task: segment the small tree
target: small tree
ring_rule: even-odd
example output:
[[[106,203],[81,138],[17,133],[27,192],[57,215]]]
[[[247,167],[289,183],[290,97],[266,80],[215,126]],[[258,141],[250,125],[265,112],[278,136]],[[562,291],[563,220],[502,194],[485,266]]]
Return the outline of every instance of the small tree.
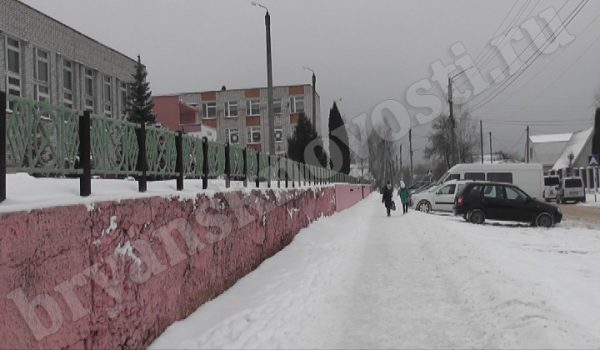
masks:
[[[323,146],[322,142],[312,124],[304,114],[300,114],[297,126],[291,138],[288,138],[288,157],[291,159],[301,163],[324,167],[326,167],[328,158]]]
[[[350,152],[348,136],[344,121],[335,102],[334,102],[329,115],[329,147],[331,162],[331,168],[345,174],[349,174],[350,168]]]
[[[140,123],[145,122],[148,124],[152,124],[156,123],[155,116],[153,109],[155,107],[151,98],[152,93],[150,89],[149,82],[146,81],[147,75],[146,67],[141,62],[140,55],[138,55],[138,59],[135,68],[135,72],[133,75],[133,81],[130,85],[127,103],[127,108],[128,120],[135,123]]]

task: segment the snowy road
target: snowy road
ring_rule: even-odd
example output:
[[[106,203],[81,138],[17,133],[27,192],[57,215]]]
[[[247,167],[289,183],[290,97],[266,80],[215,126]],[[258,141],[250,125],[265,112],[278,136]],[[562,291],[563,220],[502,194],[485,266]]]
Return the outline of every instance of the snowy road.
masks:
[[[332,217],[319,220],[300,233],[288,247],[267,261],[218,298],[204,305],[188,318],[173,325],[151,346],[156,349],[170,348],[508,348],[600,348],[600,231],[565,224],[549,230],[516,225],[470,225],[457,218],[411,212],[405,216],[397,213],[391,218],[385,217],[378,195],[373,195],[354,207]]]

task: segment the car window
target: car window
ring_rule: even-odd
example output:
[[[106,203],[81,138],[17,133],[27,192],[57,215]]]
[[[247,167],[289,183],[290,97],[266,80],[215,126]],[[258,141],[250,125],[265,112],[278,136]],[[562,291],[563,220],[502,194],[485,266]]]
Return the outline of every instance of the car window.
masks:
[[[578,187],[582,187],[582,184],[581,179],[566,179],[565,182],[565,187],[569,188]]]
[[[509,172],[491,172],[487,174],[487,180],[489,181],[498,182],[509,183],[513,184],[513,174]]]
[[[464,175],[464,179],[467,180],[481,181],[485,181],[485,173],[481,172],[466,172]]]
[[[449,174],[447,178],[446,178],[444,182],[446,182],[452,180],[460,180],[460,174]]]
[[[545,177],[544,180],[544,185],[547,186],[555,186],[559,185],[559,181],[560,182],[558,177]]]
[[[478,184],[474,184],[469,187],[468,184],[463,194],[465,196],[479,196],[481,192],[482,185]]]
[[[453,185],[448,185],[441,188],[437,193],[437,194],[441,195],[450,194],[454,194],[454,193],[456,186],[457,185],[451,184]]]
[[[505,187],[506,194],[506,198],[509,200],[518,200],[520,201],[525,199],[526,198],[523,193],[520,192],[516,189],[512,187]]]
[[[503,187],[504,186],[492,185],[486,185],[483,192],[485,198],[492,198],[501,199],[505,198]]]

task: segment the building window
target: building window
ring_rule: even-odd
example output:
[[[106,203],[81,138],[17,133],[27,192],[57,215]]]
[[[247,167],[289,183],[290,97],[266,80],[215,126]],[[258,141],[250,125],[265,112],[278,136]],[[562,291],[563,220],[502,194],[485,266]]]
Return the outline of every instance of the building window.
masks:
[[[108,116],[112,116],[112,78],[108,76],[104,76],[103,79],[103,106],[104,114]]]
[[[291,113],[303,113],[304,111],[304,96],[291,96],[290,99],[290,105]]]
[[[226,142],[229,142],[231,144],[238,144],[239,142],[239,134],[238,129],[224,129],[225,137]]]
[[[261,141],[261,127],[247,127],[247,144],[259,144]]]
[[[260,104],[259,100],[247,100],[246,103],[247,110],[246,112],[247,116],[256,116],[260,115]]]
[[[15,96],[21,96],[22,92],[21,63],[21,44],[19,40],[13,39],[9,37],[6,37],[6,54],[7,82],[8,94]]]
[[[84,91],[85,99],[84,97],[85,103],[85,110],[89,110],[93,112],[94,110],[94,93],[95,89],[94,87],[95,77],[95,73],[92,69],[86,68],[84,74],[84,78],[85,82],[84,87],[85,87]]]
[[[273,114],[278,115],[282,113],[282,109],[281,98],[275,98],[273,101]]]
[[[274,141],[277,143],[282,143],[284,139],[283,129],[281,128],[275,128],[274,131]]]
[[[202,104],[203,116],[205,118],[216,118],[217,113],[216,106],[216,102],[207,102]]]
[[[49,52],[36,48],[34,51],[34,78],[35,82],[34,87],[34,98],[38,101],[45,102],[49,102],[49,95],[50,91],[49,86]]]
[[[63,60],[63,105],[69,108],[73,108],[74,103],[73,100],[74,93],[73,92],[74,83],[73,66],[73,62],[68,60]]]
[[[123,117],[127,116],[126,115],[127,109],[127,105],[128,87],[127,83],[121,82],[119,85],[119,97],[120,115]]]
[[[236,101],[232,101],[228,102],[225,102],[224,107],[225,117],[237,117],[238,115],[238,102]]]

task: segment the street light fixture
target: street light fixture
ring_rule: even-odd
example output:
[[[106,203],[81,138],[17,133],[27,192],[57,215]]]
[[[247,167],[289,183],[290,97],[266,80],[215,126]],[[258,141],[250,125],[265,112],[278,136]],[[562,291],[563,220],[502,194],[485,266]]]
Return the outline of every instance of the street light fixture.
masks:
[[[272,66],[271,45],[270,22],[270,16],[269,11],[267,7],[257,2],[252,1],[251,4],[253,6],[260,7],[266,11],[265,17],[266,37],[266,44],[267,66],[267,97],[268,101],[267,110],[268,127],[269,141],[269,152],[271,155],[275,155],[274,128],[273,101],[273,89]]]

